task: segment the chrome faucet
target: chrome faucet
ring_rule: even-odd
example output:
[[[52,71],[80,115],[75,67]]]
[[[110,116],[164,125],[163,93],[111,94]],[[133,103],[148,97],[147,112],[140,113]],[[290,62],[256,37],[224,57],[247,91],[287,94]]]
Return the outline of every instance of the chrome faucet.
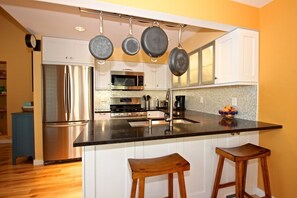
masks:
[[[172,89],[168,89],[166,95],[166,100],[170,100],[168,102],[169,106],[168,111],[169,109],[169,117],[166,117],[166,113],[165,116],[165,121],[168,122],[169,122],[170,131],[172,129],[173,125],[173,94]]]

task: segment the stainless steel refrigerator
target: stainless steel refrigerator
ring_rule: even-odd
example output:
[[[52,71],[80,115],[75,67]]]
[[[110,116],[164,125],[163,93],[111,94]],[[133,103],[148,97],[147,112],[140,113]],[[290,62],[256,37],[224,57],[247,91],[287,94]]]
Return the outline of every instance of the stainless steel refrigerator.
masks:
[[[81,158],[81,149],[77,147],[73,148],[73,142],[82,131],[87,129],[88,125],[88,121],[93,119],[93,68],[86,66],[64,65],[47,65],[43,65],[43,120],[43,146],[44,162],[46,163],[70,161],[76,160]]]

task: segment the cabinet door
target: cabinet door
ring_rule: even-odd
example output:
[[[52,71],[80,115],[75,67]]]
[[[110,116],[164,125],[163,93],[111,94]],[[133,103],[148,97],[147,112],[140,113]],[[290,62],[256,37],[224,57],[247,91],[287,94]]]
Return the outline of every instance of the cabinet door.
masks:
[[[76,63],[85,63],[90,65],[94,65],[94,58],[91,54],[89,50],[89,42],[87,41],[80,41],[78,40],[73,42],[73,45],[70,44],[69,46],[73,46],[73,57],[72,61]]]
[[[211,43],[201,48],[201,83],[202,85],[209,84],[213,84],[214,80],[214,69],[215,63],[214,50],[214,42],[211,42]]]
[[[155,89],[155,77],[156,69],[154,64],[144,64],[144,87],[146,90],[150,90]]]
[[[64,39],[53,38],[49,37],[43,37],[43,51],[42,49],[43,55],[43,62],[45,63],[50,62],[48,63],[55,62],[59,62],[63,63],[67,62],[66,60],[68,59],[67,50],[66,43],[65,45]]]
[[[96,90],[103,89],[110,89],[111,78],[110,75],[110,62],[107,61],[103,64],[98,64],[96,60],[95,69],[95,88]]]
[[[186,72],[178,78],[180,78],[180,85],[181,87],[185,87],[188,86],[188,71]]]
[[[221,37],[215,41],[215,59],[216,65],[215,74],[216,78],[215,83],[228,83],[232,82],[245,83],[258,83],[258,58],[259,54],[258,47],[258,32],[252,31],[250,30],[238,29]]]
[[[167,85],[168,75],[166,67],[167,65],[156,64],[155,81],[155,85],[156,89],[165,90],[168,88]]]
[[[90,42],[86,41],[76,40],[66,39],[47,37],[43,37],[43,63],[69,64],[79,64],[94,65],[94,59],[90,53],[89,51],[88,44]]]
[[[156,64],[150,64],[146,63],[145,65],[144,63],[144,77],[145,89],[148,90],[165,90],[168,88],[167,85],[168,71],[166,67],[168,65]]]
[[[189,72],[189,85],[191,86],[200,84],[199,83],[199,51],[197,51],[189,55],[189,59],[190,61],[188,70]]]
[[[30,156],[34,158],[34,128],[33,113],[13,113],[12,116],[12,152],[13,164],[16,164],[16,158],[19,157],[26,156]]]

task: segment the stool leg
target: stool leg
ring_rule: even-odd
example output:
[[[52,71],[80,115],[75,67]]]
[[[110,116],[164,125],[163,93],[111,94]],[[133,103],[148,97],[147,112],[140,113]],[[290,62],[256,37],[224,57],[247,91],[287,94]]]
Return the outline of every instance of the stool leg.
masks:
[[[173,173],[169,173],[171,174],[168,174],[168,198],[173,198]]]
[[[236,198],[244,198],[243,187],[243,183],[244,167],[244,163],[243,161],[239,161],[235,163],[236,167],[236,173],[235,175],[236,179],[235,179],[236,184],[235,186]]]
[[[262,170],[263,178],[265,193],[265,197],[267,198],[271,198],[271,190],[269,180],[268,168],[267,163],[266,157],[262,157],[261,160],[261,166]]]
[[[137,180],[138,179],[133,179],[132,183],[131,194],[131,198],[135,198],[136,194]]]
[[[145,185],[144,187],[145,182],[145,178],[140,178],[139,181],[139,193],[138,198],[144,198],[144,193]]]
[[[246,180],[247,171],[247,167],[248,161],[244,161],[243,164],[243,169],[244,173],[243,171],[243,176],[242,180],[243,184],[242,186],[243,192],[245,192]]]
[[[211,198],[217,198],[217,196],[219,188],[221,177],[223,169],[224,161],[225,158],[222,156],[220,156],[219,159],[217,169],[216,175],[214,183],[213,190]]]
[[[180,196],[182,198],[187,198],[185,183],[184,177],[184,173],[183,171],[179,171],[178,174],[178,180],[179,184]]]

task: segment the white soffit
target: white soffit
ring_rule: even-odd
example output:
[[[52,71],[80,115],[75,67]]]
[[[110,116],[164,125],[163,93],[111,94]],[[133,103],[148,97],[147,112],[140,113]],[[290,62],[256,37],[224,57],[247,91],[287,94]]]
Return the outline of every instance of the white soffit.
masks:
[[[260,8],[268,4],[274,0],[232,0],[232,1],[247,5],[254,7]]]

